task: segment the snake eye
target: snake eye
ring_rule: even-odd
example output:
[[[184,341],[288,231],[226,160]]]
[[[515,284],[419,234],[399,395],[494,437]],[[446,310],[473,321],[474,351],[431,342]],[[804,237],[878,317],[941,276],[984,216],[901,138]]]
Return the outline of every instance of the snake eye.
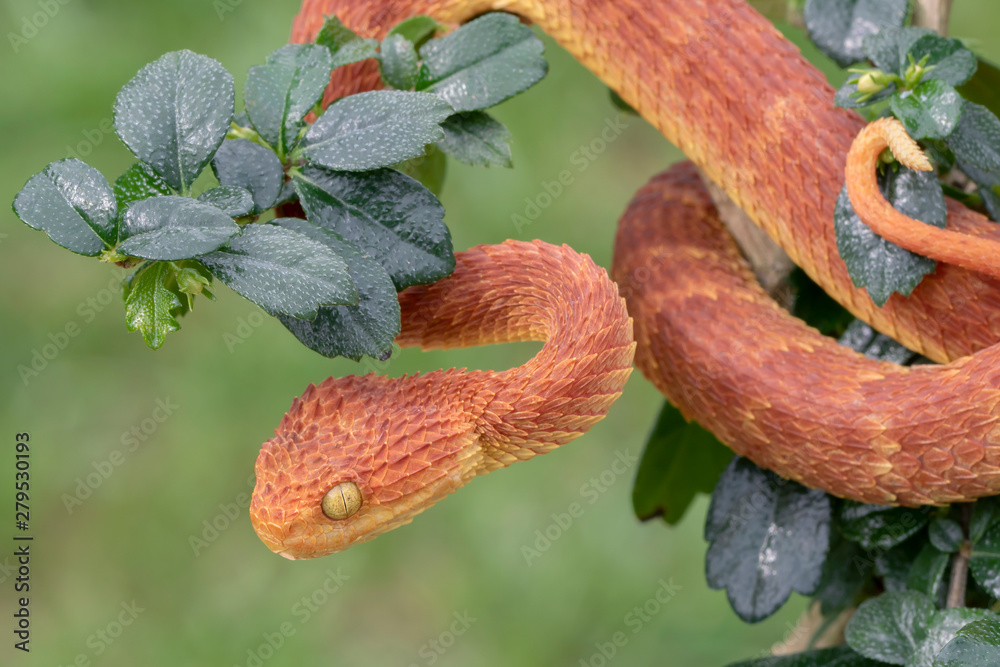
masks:
[[[328,517],[335,520],[343,520],[355,514],[360,509],[362,502],[361,492],[354,482],[342,482],[330,489],[323,498],[321,506],[324,514]]]

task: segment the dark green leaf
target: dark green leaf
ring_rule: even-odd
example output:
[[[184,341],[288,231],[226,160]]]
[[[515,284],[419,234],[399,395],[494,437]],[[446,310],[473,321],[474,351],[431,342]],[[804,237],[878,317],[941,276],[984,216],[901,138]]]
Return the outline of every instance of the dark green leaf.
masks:
[[[388,35],[399,35],[405,38],[417,47],[421,47],[426,41],[433,37],[440,25],[436,20],[429,16],[423,15],[417,15],[405,20],[398,24],[389,31]]]
[[[122,219],[120,234],[122,240],[116,250],[121,254],[155,260],[176,260],[192,258],[216,250],[240,231],[240,227],[225,213],[215,206],[189,198],[171,195],[145,199],[132,204]]]
[[[644,521],[660,515],[670,525],[678,523],[697,494],[713,492],[722,472],[733,458],[733,452],[719,442],[714,435],[693,421],[687,422],[678,409],[665,402],[653,430],[648,439],[636,477],[632,496],[633,508],[638,518]]]
[[[819,583],[829,544],[830,514],[830,499],[824,492],[809,489],[757,467],[747,459],[736,458],[724,471],[713,494],[704,535],[710,544],[706,557],[706,577],[711,589],[726,588],[729,601],[737,615],[746,622],[757,622],[769,616],[784,604],[793,590],[808,595],[815,591]]]
[[[115,197],[120,211],[125,211],[131,203],[151,197],[165,195],[175,194],[168,184],[145,163],[137,161],[116,180],[114,186]]]
[[[874,556],[874,574],[880,578],[884,589],[890,591],[899,591],[906,590],[910,581],[910,576],[927,540],[925,532],[921,531],[910,538],[888,550],[878,547],[872,547],[867,553]]]
[[[431,40],[419,50],[423,62],[418,87],[437,94],[457,111],[466,111],[482,109],[495,105],[525,90],[545,76],[548,64],[542,55],[544,45],[527,26],[521,24],[516,16],[500,13],[490,13],[473,20],[443,38]]]
[[[443,135],[440,123],[453,113],[449,106],[432,94],[382,90],[362,93],[343,98],[332,104],[305,135],[303,155],[314,163],[333,169],[344,171],[366,171],[393,164],[422,155],[427,144],[438,141]]]
[[[908,365],[920,357],[917,354],[885,335],[878,333],[866,323],[861,320],[854,320],[847,327],[838,340],[839,343],[863,354],[868,358],[883,361],[888,361],[900,365]]]
[[[928,58],[926,65],[929,69],[924,76],[923,80],[940,80],[952,86],[958,86],[968,81],[974,74],[977,68],[977,57],[960,40],[942,37],[934,32],[923,36],[913,42],[909,52],[915,62],[920,62],[924,57]]]
[[[980,499],[974,503],[969,528],[969,538],[974,545],[982,538],[988,528],[1000,519],[1000,498],[993,496]]]
[[[182,303],[178,295],[167,287],[166,283],[173,275],[173,270],[167,262],[153,262],[138,271],[127,284],[127,290],[124,296],[127,327],[129,331],[139,330],[147,346],[153,349],[161,347],[168,332],[176,331],[181,327],[171,311],[182,308]]]
[[[410,90],[416,85],[418,68],[417,55],[414,44],[399,34],[390,34],[382,42],[380,50],[380,70],[383,81],[394,88],[401,90]]]
[[[938,549],[947,553],[954,553],[958,550],[964,538],[962,529],[958,522],[952,519],[946,518],[936,518],[929,524],[929,538],[931,543]]]
[[[865,37],[884,29],[902,25],[908,13],[908,0],[807,0],[804,9],[804,19],[809,36],[819,49],[842,67],[861,61],[865,56],[863,41]]]
[[[860,108],[869,106],[886,99],[896,92],[897,88],[896,83],[889,83],[885,89],[862,101],[858,98],[858,87],[856,77],[851,77],[844,82],[835,95],[834,101],[835,105],[843,108],[852,109]]]
[[[830,296],[801,269],[796,267],[789,276],[789,281],[795,292],[792,313],[795,317],[802,319],[806,324],[815,328],[825,335],[835,337],[839,337],[854,320],[854,316]]]
[[[869,658],[903,666],[928,635],[928,628],[935,611],[934,603],[924,594],[912,591],[885,593],[862,603],[847,625],[845,635],[848,645],[859,653]]]
[[[1000,598],[1000,524],[994,523],[975,544],[972,551],[969,565],[971,574],[979,585],[994,598]]]
[[[906,663],[906,667],[933,667],[935,656],[955,637],[957,632],[969,623],[991,616],[990,612],[984,609],[962,608],[954,608],[936,611],[933,616],[927,629],[927,636],[910,657]]]
[[[295,187],[308,218],[312,223],[338,233],[347,240],[357,245],[386,269],[398,290],[414,285],[431,283],[450,274],[454,270],[455,262],[449,230],[443,221],[444,209],[433,195],[415,180],[390,168],[362,174],[338,172],[307,166],[295,175]]]
[[[952,86],[939,79],[931,79],[920,84],[911,91],[898,95],[894,95],[890,100],[890,106],[893,112],[903,123],[908,133],[915,139],[940,139],[946,137],[955,129],[965,103]]]
[[[917,556],[913,561],[907,576],[906,589],[921,592],[936,600],[941,590],[944,574],[950,560],[950,553],[937,549],[933,544],[925,543]]]
[[[329,49],[313,44],[290,44],[270,54],[265,65],[250,67],[244,93],[247,113],[254,127],[264,140],[274,147],[279,157],[284,155],[298,143],[300,129],[305,125],[303,118],[321,98],[330,78],[332,60]]]
[[[211,159],[229,131],[234,109],[234,86],[232,76],[215,60],[186,50],[169,53],[142,68],[119,92],[114,109],[115,131],[136,157],[150,165],[174,190],[185,193]]]
[[[862,548],[857,543],[844,539],[838,530],[834,530],[831,536],[830,550],[825,560],[819,586],[814,596],[821,604],[821,611],[824,617],[831,617],[853,605],[860,591],[870,579],[873,573],[873,563]]]
[[[343,356],[357,361],[364,355],[380,358],[391,351],[393,341],[400,330],[400,311],[396,291],[391,279],[382,267],[358,248],[333,232],[296,218],[281,218],[272,223],[297,232],[327,246],[346,262],[350,278],[358,288],[359,301],[356,306],[330,306],[321,307],[315,320],[311,322],[279,314],[278,319],[307,347],[327,357]]]
[[[358,304],[358,292],[351,280],[344,260],[326,246],[295,231],[272,225],[249,225],[224,248],[199,258],[212,273],[228,286],[272,315],[283,313],[303,319],[314,319],[320,306]]]
[[[511,136],[507,128],[488,114],[480,110],[452,115],[441,126],[444,131],[444,138],[435,144],[443,151],[461,161],[474,166],[482,166],[499,165],[505,167],[512,167],[511,147],[509,143]]]
[[[613,106],[621,112],[635,115],[639,113],[629,104],[613,89],[609,88],[609,95]]]
[[[948,643],[938,654],[933,663],[934,667],[982,667],[1000,664],[1000,618],[993,614],[968,624],[957,632],[957,636]]]
[[[974,75],[970,80],[958,88],[959,93],[968,101],[984,106],[995,114],[1000,113],[1000,69],[992,63],[980,58]]]
[[[274,206],[282,186],[284,175],[282,164],[274,152],[256,143],[243,139],[231,139],[224,142],[214,157],[212,163],[213,170],[220,184],[244,188],[252,194],[254,206],[253,213],[258,214]]]
[[[879,237],[854,213],[845,186],[837,200],[834,217],[837,246],[855,286],[866,288],[875,305],[882,306],[894,292],[908,296],[925,275],[935,270],[936,261],[910,252]],[[879,179],[879,184],[884,196],[901,213],[940,228],[945,226],[947,215],[943,194],[935,172],[918,172],[901,167],[897,170],[887,169]]]
[[[333,57],[331,65],[332,69],[370,58],[378,57],[378,41],[373,39],[362,39],[352,31],[342,24],[336,16],[330,16],[326,20],[316,39],[316,44],[327,47]]]
[[[929,36],[938,36],[935,32],[926,28],[908,27],[893,27],[880,30],[864,38],[863,43],[864,52],[877,68],[885,72],[895,74],[902,77],[910,63],[908,55],[919,40]]]
[[[860,655],[847,646],[837,646],[837,647],[815,650],[789,655],[763,658],[732,664],[728,667],[879,667],[882,663],[871,660]]]
[[[43,170],[30,178],[13,201],[13,210],[24,223],[35,229],[45,231],[55,243],[78,254],[93,256],[116,243],[118,207],[113,190],[100,172],[79,160],[68,158],[50,164]]]
[[[1000,120],[986,108],[976,104],[967,103],[960,119],[954,131],[947,139],[947,143],[957,158],[960,168],[968,172],[970,166],[976,170],[975,181],[990,186],[1000,185]]]
[[[426,148],[425,155],[393,165],[393,168],[419,181],[429,190],[437,196],[440,196],[443,186],[447,168],[447,162],[445,154],[434,144],[429,144]]]
[[[838,524],[845,537],[860,544],[865,549],[879,548],[883,550],[887,550],[901,543],[916,533],[929,522],[929,513],[926,508],[916,509],[865,504],[846,500],[841,507],[838,518]]]
[[[250,214],[254,207],[253,199],[250,193],[242,187],[223,185],[208,190],[199,196],[198,200],[218,208],[234,219]]]

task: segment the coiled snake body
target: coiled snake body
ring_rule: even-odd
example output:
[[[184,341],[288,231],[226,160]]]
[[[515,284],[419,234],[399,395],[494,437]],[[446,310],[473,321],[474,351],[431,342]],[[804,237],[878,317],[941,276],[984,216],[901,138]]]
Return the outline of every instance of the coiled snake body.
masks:
[[[377,37],[406,16],[425,14],[454,25],[493,9],[509,10],[536,23],[617,92],[728,193],[811,277],[851,312],[912,349],[945,365],[905,368],[868,360],[810,329],[778,307],[756,283],[689,164],[675,167],[643,187],[619,224],[613,272],[629,311],[606,274],[583,255],[547,244],[510,242],[460,252],[454,275],[432,286],[407,289],[401,296],[403,330],[396,342],[430,349],[517,340],[547,340],[541,352],[524,366],[504,372],[441,371],[398,379],[370,376],[329,379],[298,397],[258,457],[251,513],[254,529],[271,549],[293,559],[331,554],[402,524],[475,476],[541,454],[580,435],[603,416],[629,376],[634,353],[640,371],[690,418],[696,418],[736,452],[786,477],[846,498],[907,505],[961,501],[1000,492],[1000,345],[1000,282],[957,265],[978,266],[958,242],[942,250],[939,267],[906,298],[895,295],[881,309],[852,284],[837,250],[831,218],[852,143],[865,124],[855,113],[836,108],[827,82],[772,25],[740,0],[305,0],[293,31],[293,41],[311,41],[327,15],[335,14],[360,35]],[[336,70],[326,100],[378,86],[378,71],[371,62]],[[991,242],[1000,240],[1000,228],[950,200],[948,229]],[[865,159],[852,155],[852,168],[872,172],[871,147]]]

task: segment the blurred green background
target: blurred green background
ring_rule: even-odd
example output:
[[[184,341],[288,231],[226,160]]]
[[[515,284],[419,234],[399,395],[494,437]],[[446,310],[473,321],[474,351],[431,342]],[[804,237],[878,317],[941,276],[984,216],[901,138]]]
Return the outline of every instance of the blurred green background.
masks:
[[[662,400],[637,372],[606,420],[581,439],[548,456],[475,481],[404,528],[335,557],[294,563],[271,554],[254,535],[245,510],[258,446],[268,438],[295,394],[328,376],[375,370],[393,375],[445,367],[504,369],[524,362],[538,346],[523,344],[441,353],[402,352],[377,367],[323,359],[303,347],[275,321],[223,287],[218,303],[203,302],[157,353],[124,329],[121,299],[107,287],[115,276],[111,268],[66,252],[17,221],[5,203],[0,224],[0,420],[5,441],[1,458],[0,651],[4,664],[199,665],[601,665],[597,646],[624,630],[628,640],[613,659],[618,664],[718,665],[761,654],[786,635],[806,602],[798,596],[764,624],[745,626],[731,612],[723,592],[709,591],[703,579],[705,499],[676,528],[636,522],[629,502],[634,469],[614,480],[592,505],[580,486],[610,467],[618,451],[638,454]],[[113,180],[133,159],[108,129],[114,94],[141,66],[167,51],[186,48],[218,58],[242,82],[246,69],[286,40],[297,3],[232,0],[159,3],[65,0],[51,20],[15,50],[7,35],[0,56],[3,85],[0,201],[9,203],[29,176],[73,150]],[[514,134],[514,170],[475,169],[452,163],[443,196],[457,249],[513,237],[569,244],[608,267],[616,219],[636,188],[682,156],[637,118],[584,170],[571,161],[574,151],[595,138],[614,114],[604,86],[549,41],[550,74],[540,85],[496,110]],[[30,656],[12,650],[12,523],[13,435],[30,431],[32,448],[32,639]],[[952,34],[969,38],[983,55],[1000,62],[1000,5],[984,0],[958,0]],[[575,180],[528,228],[517,230],[510,220],[566,168]],[[572,502],[583,502],[586,512],[529,565],[523,552]],[[38,375],[23,380],[18,370],[72,322],[81,329]],[[3,35],[21,32],[24,19],[41,10],[38,1],[6,0],[2,15]],[[644,620],[628,614],[654,596],[663,580],[680,587],[667,604]],[[65,498],[100,467],[110,472],[83,502],[67,510]],[[141,610],[126,628],[115,625],[133,601]],[[176,406],[161,424],[153,420],[159,400]],[[341,582],[335,594],[322,589],[332,572]],[[124,437],[136,427],[143,440]]]

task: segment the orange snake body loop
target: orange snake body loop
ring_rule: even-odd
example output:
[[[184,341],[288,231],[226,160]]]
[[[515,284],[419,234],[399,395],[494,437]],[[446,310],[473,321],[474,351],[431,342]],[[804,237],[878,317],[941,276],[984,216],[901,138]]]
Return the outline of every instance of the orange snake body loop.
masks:
[[[717,220],[717,215],[688,167],[678,167],[644,187],[620,224],[614,271],[635,321],[638,367],[689,417],[698,418],[738,452],[781,474],[844,497],[874,502],[913,504],[962,500],[1000,492],[1000,359],[1000,281],[944,262],[905,299],[895,295],[881,309],[852,284],[836,248],[832,216],[850,146],[864,124],[855,113],[832,107],[833,91],[791,44],[741,0],[305,0],[293,30],[293,42],[311,41],[331,13],[364,37],[380,37],[394,24],[414,14],[428,14],[451,26],[493,9],[509,10],[533,21],[616,91],[711,177],[824,289],[860,318],[918,352],[948,366],[904,369],[865,360],[789,317],[762,293]],[[628,376],[632,355],[632,325],[613,284],[590,260],[563,247],[509,242],[459,253],[456,274],[430,287],[411,288],[400,295],[404,315],[399,344],[444,347],[529,339],[548,340],[538,357],[506,373],[441,371],[399,379],[370,376],[329,379],[297,399],[258,458],[250,517],[267,546],[289,558],[308,558],[338,551],[400,525],[476,476],[547,451],[578,436],[604,415]],[[378,68],[371,61],[336,70],[325,101],[378,86]],[[346,519],[329,519],[319,507],[326,491],[343,482],[354,482],[362,496],[361,510]],[[1000,229],[955,202],[949,202],[948,229],[997,242]],[[637,266],[658,276],[635,288]]]

